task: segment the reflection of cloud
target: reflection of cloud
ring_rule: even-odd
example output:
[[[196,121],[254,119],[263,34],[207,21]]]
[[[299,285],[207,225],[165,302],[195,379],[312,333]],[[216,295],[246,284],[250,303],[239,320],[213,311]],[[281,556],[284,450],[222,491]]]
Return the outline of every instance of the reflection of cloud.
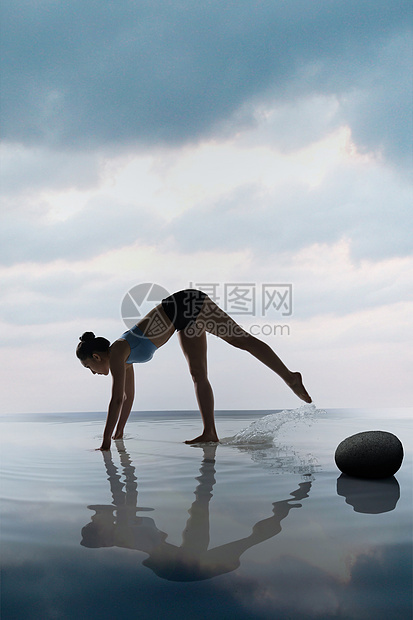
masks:
[[[384,620],[405,620],[411,616],[412,606],[412,561],[411,550],[404,545],[376,547],[367,553],[361,553],[353,557],[349,581],[341,581],[323,570],[297,557],[287,555],[281,557],[278,562],[266,567],[266,572],[256,579],[239,579],[236,589],[236,596],[242,603],[245,609],[258,618],[263,614],[267,617],[276,617],[282,620],[289,618],[310,620],[314,618],[356,618]]]
[[[379,620],[406,620],[412,616],[412,550],[406,545],[374,547],[368,552],[353,556],[349,580],[343,581],[316,567],[292,555],[284,555],[274,563],[249,568],[249,577],[238,571],[217,579],[187,584],[166,584],[144,568],[138,572],[134,554],[109,553],[86,558],[84,553],[75,553],[70,549],[52,551],[43,547],[35,549],[23,564],[15,558],[9,563],[3,562],[2,603],[4,616],[39,619],[61,617],[70,620],[83,617],[87,608],[94,617],[111,618],[126,617],[179,619],[199,616],[199,611],[207,609],[211,616],[219,620],[231,618],[266,620],[319,620],[348,619]]]

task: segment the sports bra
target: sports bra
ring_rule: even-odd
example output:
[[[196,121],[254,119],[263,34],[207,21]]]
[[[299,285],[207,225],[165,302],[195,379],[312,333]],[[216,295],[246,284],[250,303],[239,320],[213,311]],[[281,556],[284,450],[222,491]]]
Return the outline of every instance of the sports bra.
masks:
[[[123,333],[120,338],[126,340],[130,346],[131,351],[126,363],[130,364],[135,363],[142,363],[150,361],[158,347],[148,338],[143,333],[136,325],[133,328]]]

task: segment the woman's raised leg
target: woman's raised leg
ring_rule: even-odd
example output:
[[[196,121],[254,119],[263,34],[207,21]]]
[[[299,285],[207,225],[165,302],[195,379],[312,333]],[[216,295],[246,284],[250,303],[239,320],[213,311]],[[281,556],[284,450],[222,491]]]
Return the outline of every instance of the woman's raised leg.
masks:
[[[184,443],[216,442],[219,441],[215,426],[214,415],[214,397],[212,389],[207,376],[207,344],[206,333],[195,334],[192,330],[190,336],[183,330],[178,332],[179,341],[184,354],[187,360],[192,378],[194,382],[195,391],[197,400],[204,426],[203,433],[198,437],[192,440],[188,440]]]
[[[290,371],[272,349],[265,343],[247,332],[243,329],[228,315],[215,304],[210,298],[206,298],[201,311],[197,318],[197,323],[203,329],[221,338],[233,346],[241,349],[247,351],[280,376],[298,397],[307,403],[311,403],[312,399],[304,387],[300,373]]]

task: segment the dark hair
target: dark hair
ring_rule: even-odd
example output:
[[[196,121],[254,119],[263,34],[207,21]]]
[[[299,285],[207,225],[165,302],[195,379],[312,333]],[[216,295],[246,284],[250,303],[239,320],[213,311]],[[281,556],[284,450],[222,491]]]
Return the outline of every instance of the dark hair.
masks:
[[[92,357],[93,353],[97,352],[98,353],[107,352],[110,346],[110,342],[106,338],[102,337],[95,337],[94,333],[90,332],[85,332],[81,337],[76,349],[76,354],[78,358],[82,361]]]

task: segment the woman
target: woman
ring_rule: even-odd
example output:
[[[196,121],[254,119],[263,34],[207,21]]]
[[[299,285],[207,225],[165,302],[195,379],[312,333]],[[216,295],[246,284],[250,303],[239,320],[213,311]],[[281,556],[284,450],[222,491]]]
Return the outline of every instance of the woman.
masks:
[[[105,338],[95,337],[93,333],[87,332],[81,336],[76,353],[82,364],[94,374],[113,375],[112,393],[101,447],[99,449],[104,451],[110,449],[112,433],[115,429],[113,439],[121,439],[134,399],[134,379],[133,364],[149,361],[157,349],[165,344],[176,330],[194,382],[196,395],[204,426],[203,434],[184,443],[219,442],[214,419],[214,401],[213,392],[207,376],[207,345],[206,332],[214,334],[237,348],[247,351],[280,376],[299,398],[310,404],[311,399],[304,387],[300,373],[290,371],[268,345],[246,332],[204,293],[194,289],[186,289],[163,299],[161,303],[111,345]]]

